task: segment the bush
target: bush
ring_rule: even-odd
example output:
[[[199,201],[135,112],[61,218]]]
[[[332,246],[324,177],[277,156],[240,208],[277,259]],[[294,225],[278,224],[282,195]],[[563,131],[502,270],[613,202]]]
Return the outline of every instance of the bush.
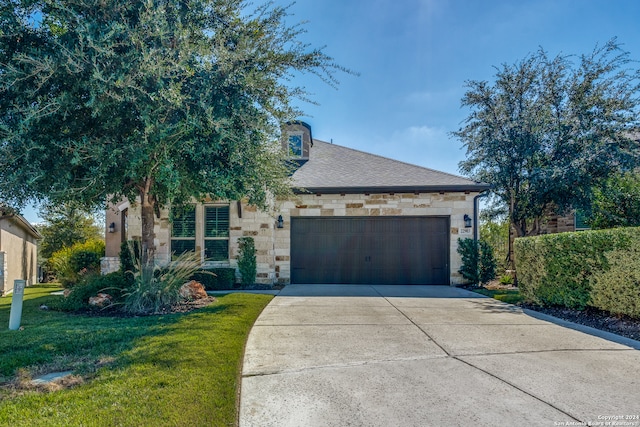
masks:
[[[255,283],[257,271],[256,251],[253,237],[241,237],[239,240],[238,268],[241,276],[241,283],[244,285],[251,285]]]
[[[138,266],[140,263],[141,250],[139,241],[129,240],[131,241],[125,241],[121,243],[119,255],[120,265],[119,270],[123,273],[125,278],[131,286],[134,282],[134,273],[138,271]]]
[[[170,265],[163,268],[157,267],[153,269],[141,268],[139,264],[133,274],[133,282],[125,292],[123,310],[132,314],[155,314],[174,307],[184,299],[180,294],[180,289],[200,267],[201,262],[199,254],[188,252],[177,257]]]
[[[100,267],[100,258],[104,256],[105,248],[104,241],[93,239],[83,243],[77,243],[68,248],[64,248],[54,253],[50,259],[50,262],[58,280],[66,287],[70,287],[76,285],[84,277],[98,272]]]
[[[594,277],[609,271],[611,267],[608,255],[614,251],[628,251],[640,244],[640,228],[621,228],[616,229],[553,234],[533,237],[519,238],[515,240],[516,269],[518,277],[520,290],[526,301],[542,305],[559,305],[571,308],[582,309],[591,304],[592,285]]]
[[[123,293],[128,285],[122,272],[114,272],[103,276],[95,275],[87,278],[83,280],[75,286],[73,288],[68,296],[60,300],[59,305],[55,304],[51,307],[65,311],[77,311],[83,309],[93,308],[88,303],[89,298],[96,295],[101,292],[109,293],[113,298],[115,304],[122,302],[123,297]]]
[[[204,285],[206,290],[226,290],[233,289],[235,280],[235,268],[215,268],[213,269],[205,269],[195,272],[191,277],[192,280],[196,280]]]
[[[636,247],[630,250],[614,250],[606,255],[610,269],[601,271],[595,273],[592,279],[592,287],[590,305],[617,315],[626,315],[631,317],[640,318],[640,248]]]
[[[457,252],[462,256],[462,266],[459,271],[463,276],[467,280],[474,284],[480,283],[485,284],[495,278],[496,268],[496,263],[492,247],[482,240],[478,241],[466,238],[464,239],[459,238]]]
[[[514,281],[513,277],[511,275],[507,274],[501,276],[499,280],[500,284],[505,285],[512,285]]]

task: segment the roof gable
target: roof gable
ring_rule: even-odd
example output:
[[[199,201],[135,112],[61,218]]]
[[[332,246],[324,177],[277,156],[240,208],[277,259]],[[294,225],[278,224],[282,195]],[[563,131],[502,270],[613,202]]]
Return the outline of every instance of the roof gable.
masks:
[[[317,193],[401,192],[460,191],[482,191],[490,187],[486,184],[480,184],[463,177],[399,161],[322,141],[316,139],[307,162],[292,175],[294,187]]]

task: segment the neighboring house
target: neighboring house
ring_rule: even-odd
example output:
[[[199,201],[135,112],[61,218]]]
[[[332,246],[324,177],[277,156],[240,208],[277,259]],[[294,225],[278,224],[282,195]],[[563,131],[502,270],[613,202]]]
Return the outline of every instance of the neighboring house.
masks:
[[[300,122],[287,128],[282,145],[299,167],[292,176],[295,195],[288,200],[275,200],[272,212],[263,212],[243,202],[214,201],[194,204],[194,209],[170,220],[170,210],[163,210],[155,225],[157,258],[166,264],[173,255],[189,250],[200,251],[204,267],[237,266],[238,238],[249,235],[255,239],[259,283],[299,284],[322,283],[430,284],[447,285],[464,283],[458,271],[462,263],[457,250],[457,238],[474,236],[470,220],[476,215],[474,198],[489,186],[460,177],[313,139],[309,125]],[[123,202],[106,211],[106,257],[103,261],[103,271],[112,271],[118,268],[118,254],[121,241],[141,238],[140,209]]]
[[[575,210],[565,215],[553,215],[547,218],[541,228],[540,234],[548,234],[566,232],[582,231],[590,229],[586,223],[584,214],[580,211],[575,211]]]
[[[41,237],[37,231],[28,221],[18,214],[6,212],[0,208],[0,295],[4,295],[13,291],[14,280],[19,279],[27,280],[27,286],[37,283],[37,276],[38,272],[37,261],[37,249],[38,241]]]

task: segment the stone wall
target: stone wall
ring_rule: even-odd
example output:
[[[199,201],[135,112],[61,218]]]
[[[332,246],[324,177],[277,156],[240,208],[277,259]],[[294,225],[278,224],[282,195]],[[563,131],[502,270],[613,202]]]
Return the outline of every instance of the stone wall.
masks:
[[[473,198],[477,193],[466,194],[462,193],[423,193],[421,194],[347,194],[299,195],[293,200],[280,201],[277,205],[277,213],[282,215],[284,220],[284,229],[275,229],[273,256],[275,260],[275,278],[277,283],[287,284],[290,280],[290,229],[291,217],[300,216],[308,217],[319,216],[351,217],[364,216],[449,216],[451,229],[450,250],[450,268],[451,284],[460,284],[465,281],[458,272],[462,261],[457,251],[457,238],[462,237],[473,237],[472,229],[464,227],[464,213],[473,216]]]
[[[229,261],[209,263],[205,266],[230,267],[237,268],[238,242],[239,237],[254,237],[257,260],[257,282],[265,284],[288,284],[291,278],[290,251],[290,231],[291,217],[301,216],[306,217],[321,216],[334,217],[383,216],[446,216],[450,218],[450,268],[451,284],[460,284],[464,281],[458,270],[461,265],[461,259],[457,252],[457,238],[462,237],[473,237],[472,229],[465,228],[463,218],[465,214],[473,217],[473,198],[478,193],[452,193],[347,194],[298,195],[289,200],[278,200],[271,212],[265,212],[245,203],[228,202],[230,218]],[[155,220],[156,246],[156,258],[159,264],[166,264],[170,259],[170,247],[171,229],[168,210],[162,210],[160,218]],[[140,210],[131,208],[128,217],[128,239],[140,238],[141,233]],[[197,208],[196,213],[196,224],[202,224],[202,209]],[[277,228],[277,218],[280,214],[285,223],[282,229]],[[197,243],[197,250],[201,249]]]
[[[566,232],[571,232],[576,231],[575,224],[575,217],[574,213],[570,213],[570,214],[562,216],[555,215],[548,218],[545,222],[541,227],[541,234],[548,234]]]

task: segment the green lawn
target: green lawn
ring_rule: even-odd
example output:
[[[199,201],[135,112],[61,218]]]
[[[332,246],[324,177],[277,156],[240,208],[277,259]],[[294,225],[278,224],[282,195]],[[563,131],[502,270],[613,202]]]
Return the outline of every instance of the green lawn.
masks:
[[[524,300],[524,299],[520,294],[519,290],[507,290],[501,289],[495,290],[491,290],[484,288],[473,289],[473,291],[483,295],[488,296],[501,301],[512,304],[516,304]]]
[[[237,425],[237,400],[243,351],[248,333],[256,318],[272,297],[267,295],[231,294],[217,297],[217,301],[209,307],[189,313],[133,318],[93,317],[39,310],[39,306],[59,297],[49,295],[57,286],[45,285],[26,289],[22,320],[23,331],[8,331],[11,296],[0,299],[0,425],[27,426],[231,426]],[[16,386],[18,378],[27,379],[38,374],[71,369],[80,384],[66,389],[45,392]]]

